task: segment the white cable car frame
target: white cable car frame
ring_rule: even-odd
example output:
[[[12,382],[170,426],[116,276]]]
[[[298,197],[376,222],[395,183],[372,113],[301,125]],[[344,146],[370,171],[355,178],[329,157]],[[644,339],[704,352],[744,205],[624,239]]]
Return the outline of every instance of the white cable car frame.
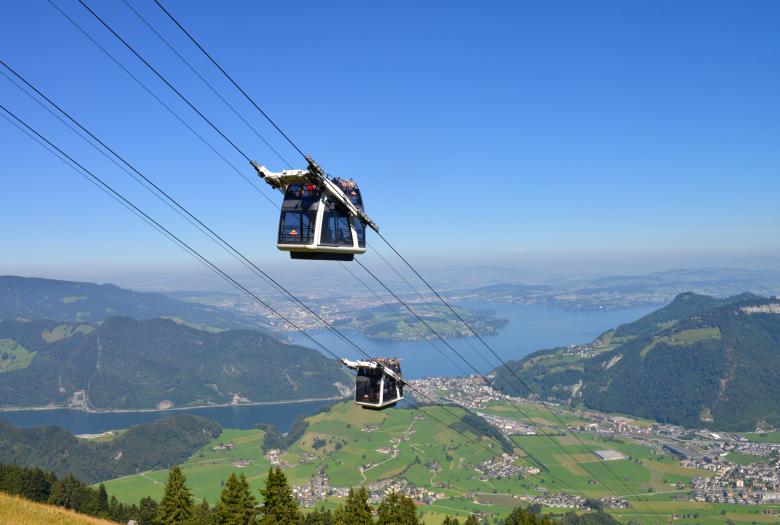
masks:
[[[342,363],[346,366],[357,371],[355,395],[355,403],[367,409],[381,410],[395,405],[404,398],[403,391],[404,380],[402,379],[400,366],[397,360],[382,360],[382,362],[364,360],[358,361],[351,361],[347,359],[342,359]]]
[[[278,234],[277,249],[291,253],[291,258],[350,261],[357,254],[366,253],[366,225],[378,232],[378,227],[364,212],[360,190],[352,180],[329,179],[317,164],[308,157],[309,165],[308,170],[287,170],[275,173],[253,161],[252,164],[261,178],[274,188],[284,192],[285,196],[281,209]]]

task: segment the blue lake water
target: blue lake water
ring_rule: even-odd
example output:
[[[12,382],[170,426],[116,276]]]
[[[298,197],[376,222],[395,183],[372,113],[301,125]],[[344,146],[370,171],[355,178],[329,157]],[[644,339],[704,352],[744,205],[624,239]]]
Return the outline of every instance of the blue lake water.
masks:
[[[498,336],[482,337],[504,361],[518,359],[537,350],[590,342],[607,330],[637,319],[657,309],[651,306],[609,311],[600,310],[576,311],[532,305],[477,303],[479,304],[459,303],[457,305],[478,309],[494,310],[499,318],[507,319],[509,323],[499,331]],[[343,332],[370,356],[394,356],[400,358],[404,376],[413,379],[429,376],[451,376],[475,373],[453,351],[440,341],[394,342],[374,340],[352,331]],[[481,373],[487,373],[500,364],[476,338],[447,339],[448,343]],[[362,357],[356,349],[331,332],[322,330],[310,332],[317,340],[337,354],[352,359]],[[304,336],[291,336],[292,341],[305,346],[313,346]]]
[[[575,311],[537,306],[497,304],[461,304],[462,306],[494,310],[498,317],[510,320],[498,335],[483,338],[506,361],[520,358],[536,350],[589,342],[606,330],[636,319],[656,309],[654,306],[611,311]],[[265,405],[248,405],[232,407],[215,407],[169,411],[104,413],[88,413],[66,409],[21,411],[0,413],[0,418],[8,420],[16,426],[29,427],[56,425],[77,433],[96,433],[150,421],[167,415],[185,412],[213,419],[226,428],[252,428],[259,423],[271,423],[283,431],[288,430],[296,416],[312,414],[330,402],[315,401],[311,402]],[[371,356],[395,356],[400,358],[404,374],[408,378],[419,378],[427,376],[451,376],[474,373],[452,351],[439,341],[427,342],[390,342],[373,340],[355,332],[346,332],[356,344]],[[498,363],[475,338],[460,338],[446,341],[452,346],[482,374],[496,367]],[[330,331],[311,331],[314,337],[338,355],[354,359],[362,356]],[[301,336],[290,338],[303,346],[312,346],[311,342]]]

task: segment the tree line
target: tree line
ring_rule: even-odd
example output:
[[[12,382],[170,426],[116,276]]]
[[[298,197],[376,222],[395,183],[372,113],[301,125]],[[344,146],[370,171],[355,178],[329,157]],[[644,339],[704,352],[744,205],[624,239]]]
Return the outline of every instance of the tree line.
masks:
[[[186,484],[186,477],[178,465],[170,469],[163,496],[159,502],[149,497],[141,499],[139,503],[130,505],[119,502],[113,495],[109,497],[103,484],[94,489],[70,475],[58,479],[55,474],[39,469],[0,464],[0,491],[39,502],[63,507],[92,516],[123,523],[133,519],[138,525],[422,525],[414,501],[405,495],[394,492],[390,493],[374,508],[368,503],[368,494],[365,488],[351,489],[345,501],[333,511],[321,507],[305,513],[299,508],[284,472],[278,466],[269,470],[264,488],[260,490],[261,502],[253,495],[245,475],[232,473],[224,484],[221,494],[213,507],[204,500],[197,504]],[[542,516],[539,504],[515,508],[504,521],[494,522],[504,525],[616,525],[614,518],[601,512],[578,515],[571,512],[557,521],[549,516]],[[456,517],[446,517],[443,525],[480,525],[480,521],[473,514],[462,522]]]

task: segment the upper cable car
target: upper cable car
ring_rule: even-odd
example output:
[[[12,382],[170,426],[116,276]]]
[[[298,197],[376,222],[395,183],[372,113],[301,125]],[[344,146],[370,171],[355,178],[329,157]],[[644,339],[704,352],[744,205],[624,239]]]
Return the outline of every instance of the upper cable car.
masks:
[[[284,192],[284,198],[281,210],[278,234],[277,249],[288,251],[292,259],[311,259],[349,261],[356,255],[366,252],[366,225],[378,232],[378,226],[364,213],[362,197],[357,184],[351,179],[329,178],[311,158],[307,158],[310,166],[305,170],[287,170],[276,173],[252,161],[253,166],[261,177],[271,186]]]
[[[369,361],[351,361],[347,359],[341,359],[344,365],[357,371],[355,397],[355,403],[365,408],[379,410],[393,406],[403,399],[403,389],[404,381],[401,374],[400,364],[397,358],[376,358]]]

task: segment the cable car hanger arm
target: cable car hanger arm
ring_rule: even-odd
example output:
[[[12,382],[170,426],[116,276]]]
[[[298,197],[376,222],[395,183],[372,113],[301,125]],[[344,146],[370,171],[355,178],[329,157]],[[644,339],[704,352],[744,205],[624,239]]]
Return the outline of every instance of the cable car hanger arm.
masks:
[[[406,384],[402,377],[400,376],[394,371],[388,367],[374,361],[361,360],[357,361],[352,361],[346,358],[342,358],[341,361],[344,365],[351,369],[365,368],[380,369],[382,373],[398,381],[402,384]]]
[[[378,233],[379,226],[363,212],[354,205],[334,182],[330,180],[323,170],[311,157],[306,156],[309,165],[307,170],[285,170],[281,172],[274,172],[254,161],[249,161],[260,177],[271,186],[283,192],[289,184],[300,182],[310,182],[318,184],[332,198],[342,206],[351,216],[355,217]]]

